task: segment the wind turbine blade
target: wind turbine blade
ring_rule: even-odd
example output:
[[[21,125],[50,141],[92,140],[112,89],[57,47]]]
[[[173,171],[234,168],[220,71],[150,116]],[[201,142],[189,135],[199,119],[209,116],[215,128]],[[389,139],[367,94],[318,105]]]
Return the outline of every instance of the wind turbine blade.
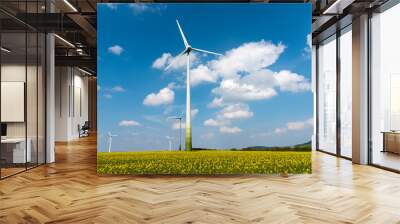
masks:
[[[210,54],[216,55],[219,56],[224,56],[221,54],[213,52],[200,49],[196,48],[191,48],[196,51],[205,53]]]
[[[185,47],[188,47],[189,45],[186,38],[180,25],[177,19],[176,21],[181,34]]]
[[[175,57],[174,58],[169,64],[167,67],[165,67],[164,71],[167,71],[176,61],[176,60],[184,54],[185,54],[186,50],[187,49],[183,50],[180,54]]]

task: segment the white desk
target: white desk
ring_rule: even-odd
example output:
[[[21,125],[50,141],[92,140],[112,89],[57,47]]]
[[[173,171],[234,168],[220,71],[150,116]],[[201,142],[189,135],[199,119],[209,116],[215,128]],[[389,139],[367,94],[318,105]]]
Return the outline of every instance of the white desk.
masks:
[[[1,144],[4,145],[14,145],[13,150],[13,158],[12,162],[15,163],[20,163],[31,162],[31,140],[29,137],[27,140],[27,150],[25,150],[25,138],[4,138],[6,139],[1,139]]]

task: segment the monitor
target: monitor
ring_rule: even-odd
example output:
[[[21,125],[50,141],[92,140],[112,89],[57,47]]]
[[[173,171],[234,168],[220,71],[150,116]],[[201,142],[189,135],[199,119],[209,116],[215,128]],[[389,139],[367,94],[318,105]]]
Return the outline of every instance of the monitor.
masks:
[[[1,123],[1,134],[2,138],[3,136],[7,136],[7,124],[5,123]]]

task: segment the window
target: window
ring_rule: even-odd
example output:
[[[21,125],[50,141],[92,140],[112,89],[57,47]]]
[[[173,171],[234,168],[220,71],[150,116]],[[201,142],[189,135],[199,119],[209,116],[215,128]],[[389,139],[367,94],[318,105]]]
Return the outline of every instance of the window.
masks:
[[[352,37],[351,26],[349,26],[341,31],[340,42],[340,107],[340,154],[345,157],[352,158]]]
[[[336,37],[335,35],[319,45],[318,52],[318,108],[318,145],[318,149],[332,153],[336,153],[336,74]]]
[[[370,114],[372,123],[371,126],[372,153],[371,155],[373,164],[386,167],[393,169],[400,170],[400,83],[400,67],[399,58],[400,46],[399,42],[400,38],[400,33],[398,29],[398,23],[400,20],[400,3],[379,14],[375,14],[371,19],[371,38],[372,42],[371,55],[371,64],[372,68],[371,75],[371,109]]]

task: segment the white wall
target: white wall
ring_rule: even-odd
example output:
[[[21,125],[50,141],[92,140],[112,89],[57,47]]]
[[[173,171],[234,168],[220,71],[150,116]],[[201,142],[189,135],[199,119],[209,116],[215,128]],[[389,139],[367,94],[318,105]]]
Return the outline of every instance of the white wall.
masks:
[[[56,67],[56,76],[55,107],[55,141],[70,141],[79,138],[78,125],[83,125],[85,121],[88,121],[88,78],[76,68],[68,67]]]

